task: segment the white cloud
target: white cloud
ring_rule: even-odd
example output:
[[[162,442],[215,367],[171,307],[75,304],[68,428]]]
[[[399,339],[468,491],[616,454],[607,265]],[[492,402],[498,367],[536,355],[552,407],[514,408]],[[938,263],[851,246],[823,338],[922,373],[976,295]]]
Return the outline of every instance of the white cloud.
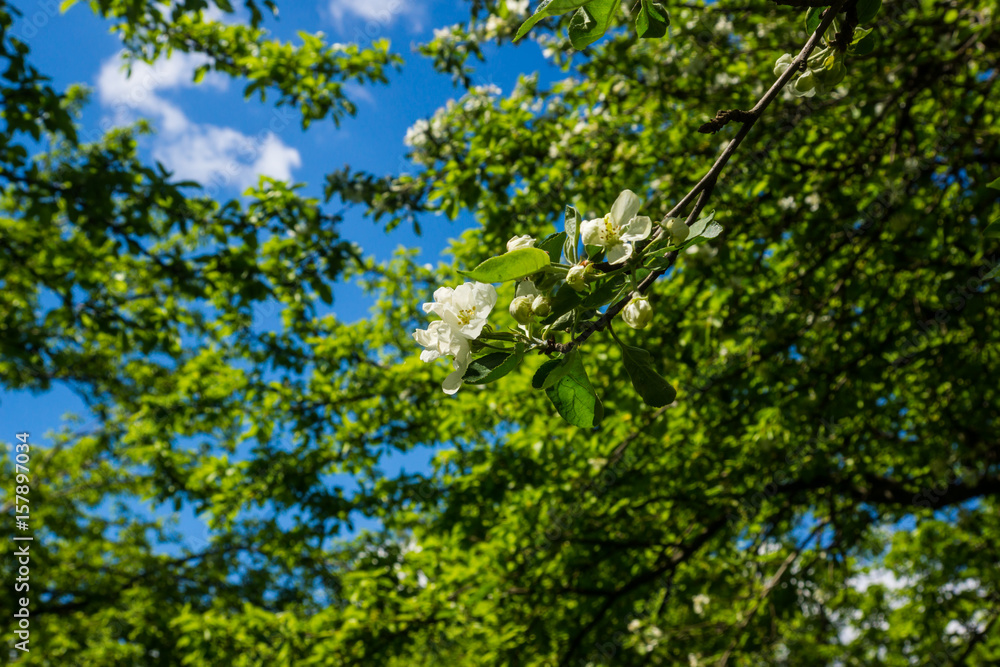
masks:
[[[207,187],[230,186],[241,190],[255,183],[259,174],[287,181],[291,179],[293,169],[301,166],[301,157],[297,150],[286,145],[269,129],[263,129],[252,137],[232,128],[192,122],[178,106],[159,95],[160,91],[194,86],[192,79],[195,69],[206,61],[205,56],[179,53],[152,66],[142,63],[133,65],[130,77],[122,68],[122,53],[103,63],[97,78],[98,98],[113,113],[108,125],[123,125],[143,116],[154,120],[159,130],[152,149],[153,157],[162,163],[180,179],[198,181]],[[210,73],[202,80],[202,85],[221,90],[226,88],[227,80],[217,73]]]
[[[425,8],[421,3],[413,0],[328,0],[327,10],[334,23],[339,29],[343,30],[345,17],[353,17],[366,21],[365,32],[370,39],[381,36],[368,34],[374,30],[387,28],[398,19],[407,18],[410,22],[413,30],[418,31],[422,28],[422,21],[425,15]]]
[[[369,88],[353,82],[344,83],[344,91],[350,99],[357,100],[376,106],[375,98]]]

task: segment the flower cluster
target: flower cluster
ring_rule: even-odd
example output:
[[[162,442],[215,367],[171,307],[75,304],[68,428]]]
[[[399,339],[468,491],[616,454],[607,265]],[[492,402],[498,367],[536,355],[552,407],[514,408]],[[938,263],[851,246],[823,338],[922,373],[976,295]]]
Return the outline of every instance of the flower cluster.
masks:
[[[464,284],[456,288],[441,287],[433,295],[434,301],[422,304],[424,312],[438,315],[442,320],[432,322],[426,330],[417,330],[412,336],[424,349],[420,355],[421,361],[430,362],[442,356],[452,356],[454,371],[443,381],[442,388],[446,394],[455,394],[462,385],[462,379],[471,361],[471,341],[479,337],[489,315],[497,301],[497,292],[492,285],[477,282]]]
[[[446,394],[456,393],[466,379],[477,384],[493,383],[518,367],[528,351],[539,350],[553,357],[536,371],[533,386],[544,388],[557,410],[569,423],[588,429],[601,420],[602,409],[573,345],[556,344],[555,334],[566,332],[577,342],[581,331],[614,311],[605,310],[610,304],[627,300],[620,312],[621,322],[634,329],[644,329],[652,323],[653,307],[642,291],[642,276],[671,267],[677,253],[720,235],[723,227],[714,221],[714,211],[689,224],[682,218],[667,218],[659,222],[660,229],[654,237],[651,218],[639,214],[642,202],[632,190],[622,190],[606,215],[585,220],[574,206],[565,207],[565,229],[539,238],[526,234],[510,237],[501,253],[462,273],[472,280],[456,288],[443,287],[434,292],[434,301],[423,304],[424,311],[441,317],[412,336],[424,348],[420,356],[427,363],[443,356],[453,358],[453,371],[441,384]],[[643,361],[645,351],[626,344],[615,336],[623,351],[623,360],[642,400],[658,408],[673,401],[677,392]],[[487,320],[497,302],[497,291],[490,283],[513,283],[514,293],[508,309],[515,326],[487,327]],[[581,398],[581,389],[591,396]]]
[[[842,54],[833,49],[824,49],[809,57],[804,70],[798,77],[791,87],[792,93],[799,97],[811,97],[822,91],[827,91],[833,88],[844,79],[846,72]],[[786,53],[777,60],[774,69],[774,75],[780,77],[793,65],[794,60],[791,54]]]

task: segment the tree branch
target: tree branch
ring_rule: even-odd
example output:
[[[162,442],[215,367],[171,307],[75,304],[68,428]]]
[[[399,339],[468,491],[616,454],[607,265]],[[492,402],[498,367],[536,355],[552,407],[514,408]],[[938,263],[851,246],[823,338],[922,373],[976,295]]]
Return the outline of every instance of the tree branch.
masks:
[[[799,66],[806,61],[844,4],[851,0],[838,0],[824,13],[820,24],[788,68],[750,110],[737,113],[743,121],[742,127],[705,175],[666,215],[664,219],[677,216],[698,198],[695,208],[688,217],[689,224],[707,202],[708,197],[726,165],[762,114],[782,89],[799,70]],[[631,294],[608,307],[601,317],[587,325],[571,342],[562,344],[551,342],[540,348],[542,352],[550,353],[555,352],[565,354],[584,342],[594,333],[607,327],[610,321],[623,310],[632,298]],[[678,252],[672,252],[667,256],[668,266],[649,275],[640,284],[637,291],[642,294],[660,277],[675,264]],[[660,239],[665,232],[660,227],[649,242]]]

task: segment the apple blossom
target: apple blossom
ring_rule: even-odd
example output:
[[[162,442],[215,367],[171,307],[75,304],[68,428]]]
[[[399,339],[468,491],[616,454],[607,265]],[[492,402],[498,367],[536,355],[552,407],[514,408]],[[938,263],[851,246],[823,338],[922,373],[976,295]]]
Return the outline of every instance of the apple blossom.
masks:
[[[671,235],[671,239],[674,244],[679,244],[684,242],[688,237],[690,232],[690,228],[682,218],[671,218],[667,220],[665,227],[667,232]]]
[[[425,362],[431,362],[442,356],[452,356],[454,371],[448,375],[442,384],[442,388],[445,393],[450,395],[458,391],[462,383],[462,379],[471,360],[471,352],[470,339],[462,334],[459,330],[444,321],[435,321],[430,323],[426,330],[416,330],[413,335],[416,342],[425,348],[420,355],[421,360]]]
[[[551,311],[551,302],[549,298],[543,295],[539,295],[534,298],[531,305],[532,311],[533,314],[539,317],[546,317]]]
[[[434,292],[434,301],[422,304],[424,312],[435,314],[466,337],[472,339],[478,338],[489,314],[497,302],[497,293],[492,285],[477,282],[475,283],[466,283],[456,288],[442,287]]]
[[[627,325],[635,329],[641,329],[646,327],[652,319],[653,312],[647,297],[636,294],[622,310],[622,318]]]
[[[607,260],[610,264],[621,264],[628,260],[633,251],[632,242],[647,239],[653,227],[649,216],[636,216],[642,202],[631,190],[624,190],[613,204],[611,212],[602,218],[584,221],[581,225],[581,235],[585,245],[598,246],[605,249]]]
[[[529,235],[514,236],[508,241],[506,247],[508,252],[519,249],[534,247],[536,241],[535,238]]]
[[[792,54],[786,53],[777,60],[774,69],[774,75],[778,77],[784,74],[787,69],[792,65],[793,59]]]
[[[520,296],[513,299],[509,307],[509,311],[512,317],[521,325],[526,325],[530,323],[533,314],[532,307],[532,297]]]
[[[423,303],[423,310],[428,313],[433,312],[443,319],[431,323],[426,330],[416,330],[413,335],[414,339],[425,348],[420,355],[421,361],[430,362],[442,356],[453,356],[453,372],[443,381],[442,388],[446,394],[454,394],[462,385],[462,379],[471,361],[471,340],[479,336],[488,316],[497,301],[497,293],[492,285],[477,282],[464,284],[456,288],[442,287],[434,292],[434,302]]]

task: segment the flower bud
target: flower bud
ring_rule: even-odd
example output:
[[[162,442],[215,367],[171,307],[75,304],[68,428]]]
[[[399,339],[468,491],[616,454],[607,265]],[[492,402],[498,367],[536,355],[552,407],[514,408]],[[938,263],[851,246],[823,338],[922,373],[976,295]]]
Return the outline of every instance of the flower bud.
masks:
[[[532,308],[533,298],[526,296],[514,297],[510,305],[509,311],[511,315],[519,324],[526,325],[530,323],[532,316]]]
[[[683,219],[679,218],[669,218],[665,227],[667,231],[671,236],[671,239],[674,244],[678,244],[682,243],[688,238],[690,231],[689,227]]]
[[[786,53],[778,59],[774,67],[774,74],[777,78],[784,74],[786,70],[790,67],[793,61],[793,58],[791,54]]]
[[[817,82],[816,78],[811,68],[801,75],[796,81],[792,89],[794,94],[800,97],[814,95]]]
[[[579,264],[570,268],[565,279],[567,284],[573,289],[579,292],[586,290],[586,278],[589,272],[591,264]]]
[[[533,299],[531,307],[532,312],[535,316],[542,317],[546,317],[551,311],[551,302],[546,296],[539,295]]]
[[[622,311],[622,318],[627,325],[635,329],[641,329],[646,327],[652,319],[653,312],[646,296],[634,296]]]
[[[535,240],[531,235],[514,236],[508,241],[506,246],[508,252],[519,249],[535,247]]]

